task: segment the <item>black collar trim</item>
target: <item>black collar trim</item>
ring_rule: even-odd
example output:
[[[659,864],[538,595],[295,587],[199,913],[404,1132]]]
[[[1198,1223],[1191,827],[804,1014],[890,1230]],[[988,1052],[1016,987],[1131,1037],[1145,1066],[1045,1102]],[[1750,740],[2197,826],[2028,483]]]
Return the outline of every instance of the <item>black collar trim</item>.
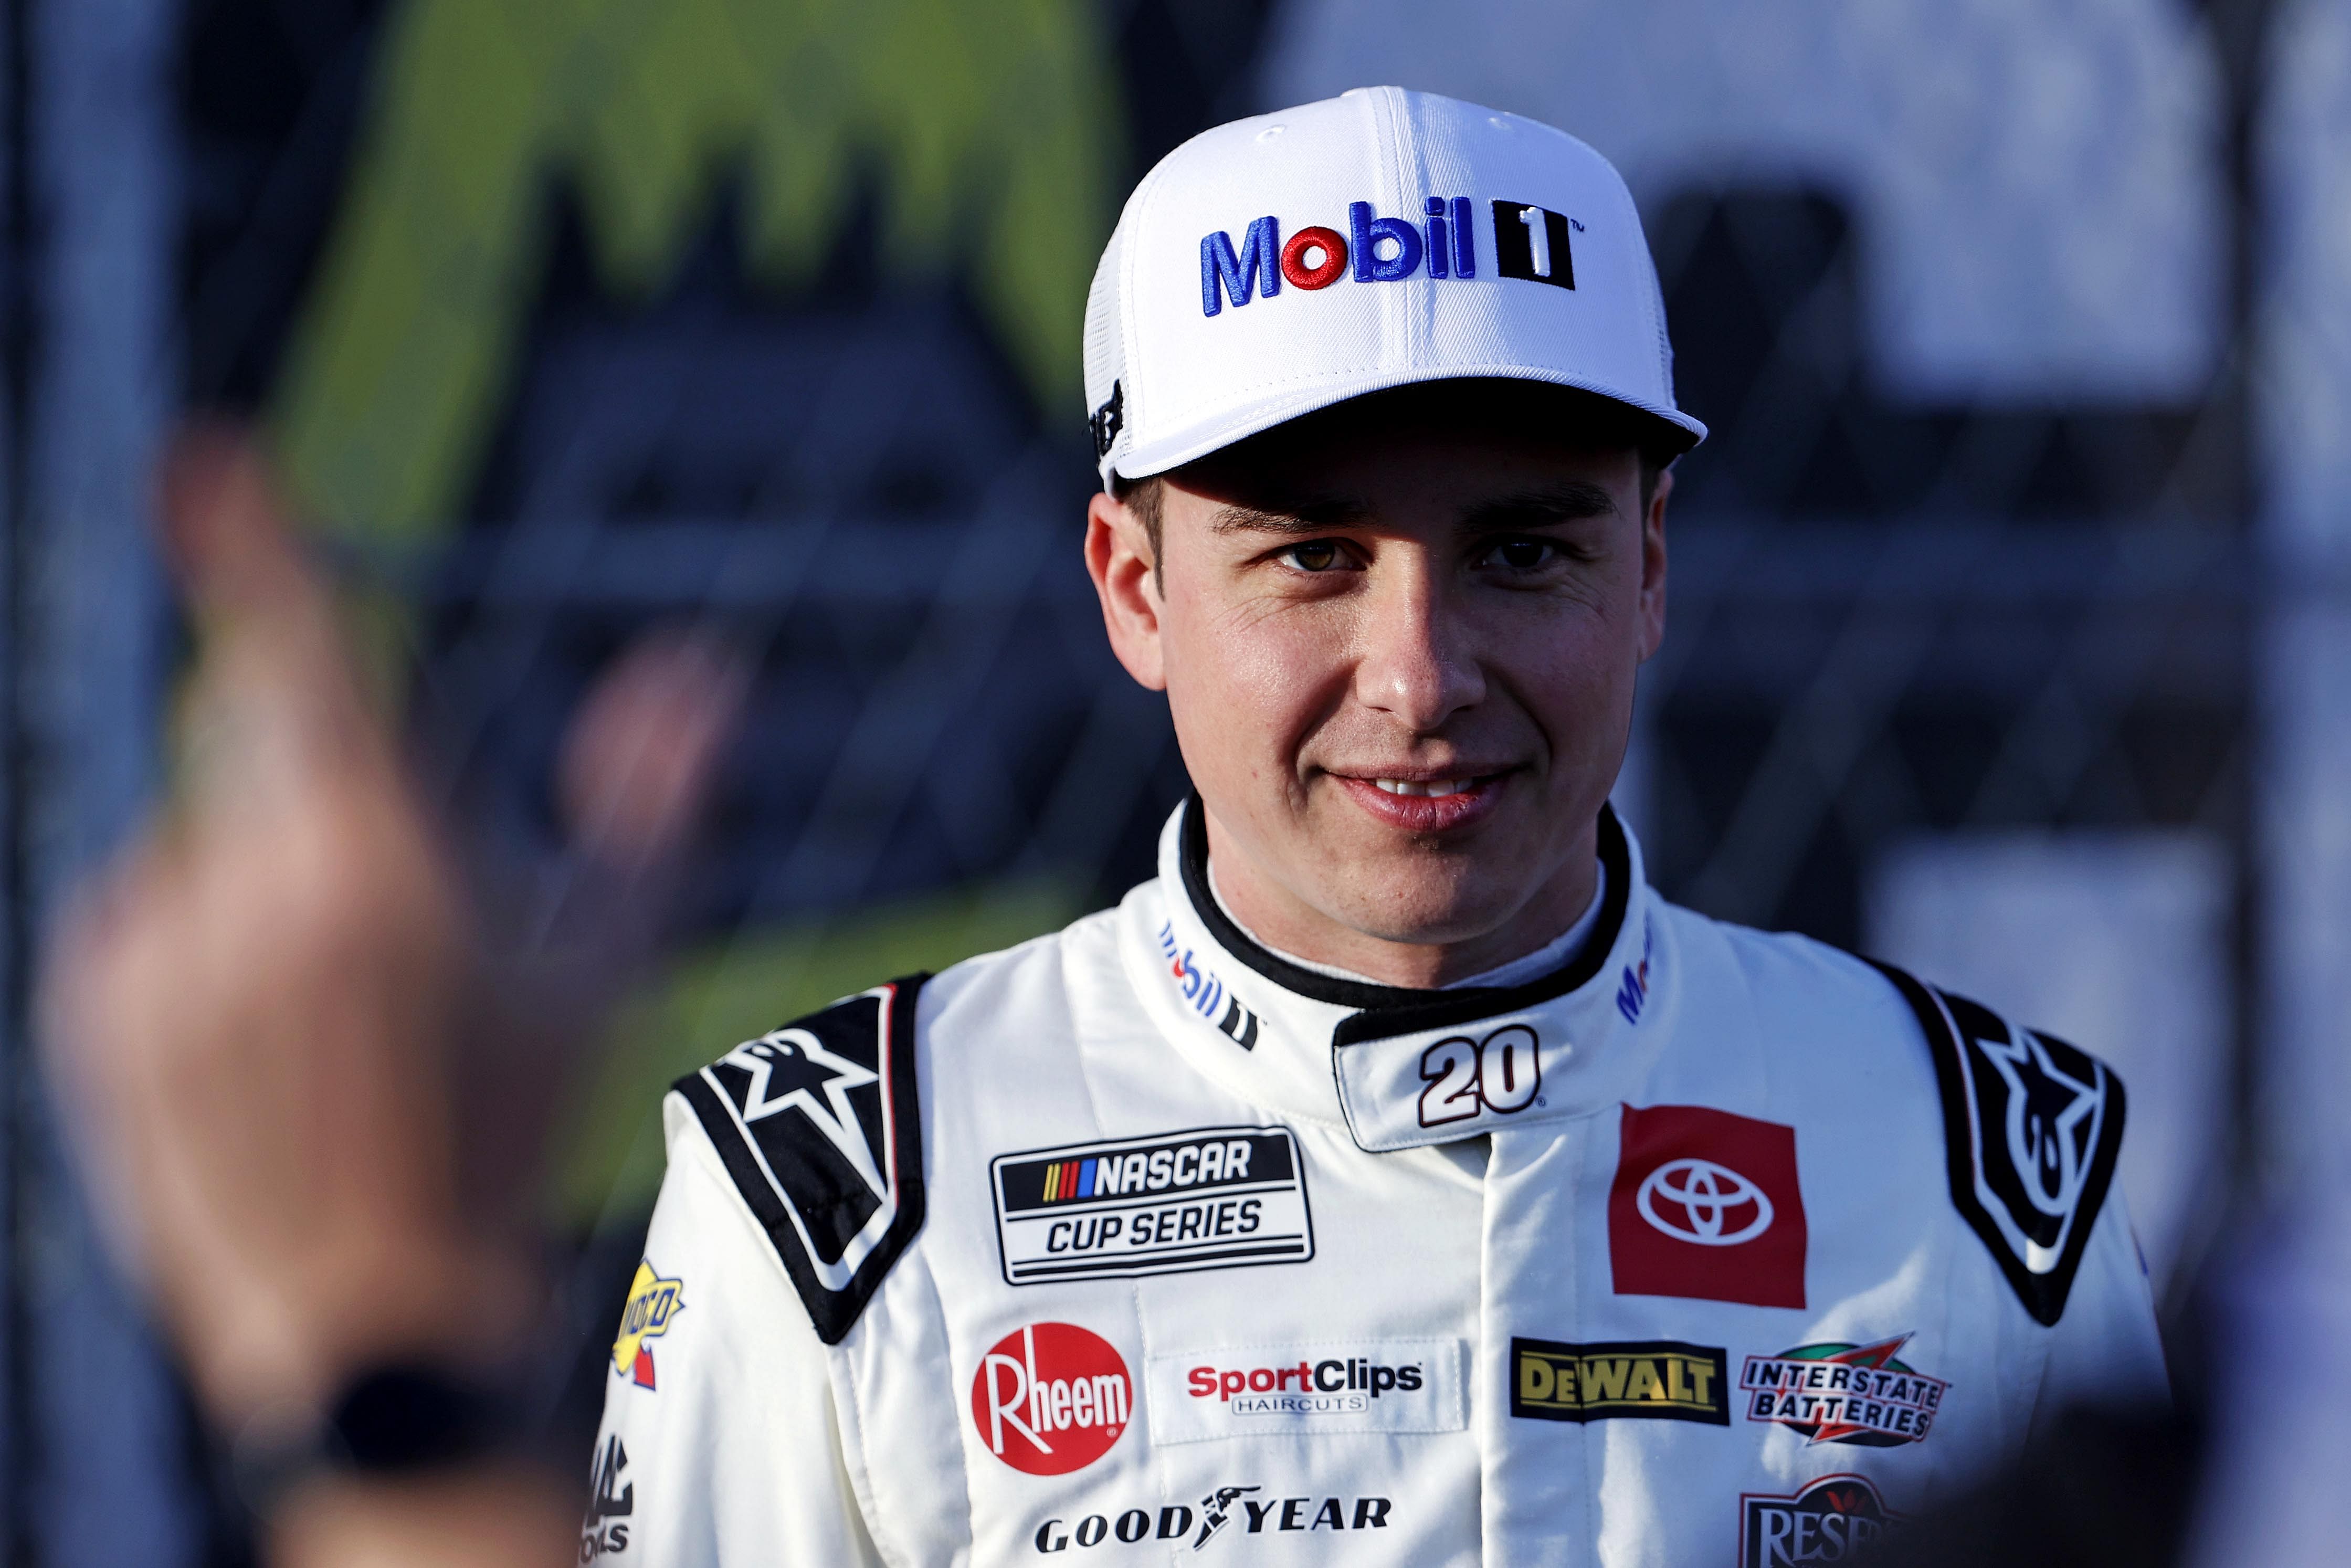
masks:
[[[1577,955],[1556,969],[1517,986],[1435,989],[1403,988],[1339,978],[1309,969],[1273,954],[1250,938],[1225,912],[1210,887],[1204,807],[1196,792],[1186,802],[1179,847],[1179,865],[1185,891],[1196,914],[1217,943],[1237,960],[1276,985],[1313,1000],[1356,1010],[1334,1030],[1333,1045],[1344,1045],[1452,1026],[1544,1003],[1584,985],[1599,973],[1616,944],[1629,904],[1632,879],[1629,851],[1623,830],[1611,807],[1604,806],[1598,821],[1598,854],[1606,873],[1606,887],[1599,919]]]

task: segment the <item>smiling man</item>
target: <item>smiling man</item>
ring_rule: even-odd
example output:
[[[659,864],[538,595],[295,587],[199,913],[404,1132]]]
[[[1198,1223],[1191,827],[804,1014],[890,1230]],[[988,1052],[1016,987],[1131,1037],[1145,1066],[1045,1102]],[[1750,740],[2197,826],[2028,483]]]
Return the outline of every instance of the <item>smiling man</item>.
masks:
[[[1637,671],[1665,634],[1668,464],[1705,433],[1675,407],[1658,291],[1632,202],[1612,168],[1551,128],[1439,98],[1380,89],[1220,128],[1171,153],[1132,196],[1088,301],[1087,373],[1102,477],[1084,545],[1114,651],[1138,682],[1165,691],[1196,794],[1166,824],[1158,878],[1056,936],[870,991],[729,1051],[666,1101],[670,1168],[617,1348],[582,1552],[664,1563],[1015,1563],[1041,1558],[1432,1564],[1839,1562],[2019,1447],[2071,1397],[2164,1397],[2152,1306],[2113,1179],[2124,1091],[2093,1057],[1960,998],[1804,940],[1727,927],[1660,901],[1608,799],[1625,747]]]

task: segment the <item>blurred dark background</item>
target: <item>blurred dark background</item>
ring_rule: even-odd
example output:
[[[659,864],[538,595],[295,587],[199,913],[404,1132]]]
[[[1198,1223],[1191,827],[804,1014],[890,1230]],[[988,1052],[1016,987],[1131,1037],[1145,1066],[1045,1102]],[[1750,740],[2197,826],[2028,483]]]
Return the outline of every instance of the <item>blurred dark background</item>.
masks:
[[[229,411],[263,423],[343,580],[444,804],[493,861],[559,855],[551,777],[564,724],[606,661],[647,627],[684,622],[726,635],[760,672],[660,978],[623,1011],[548,1194],[574,1338],[548,1373],[557,1422],[593,1421],[611,1328],[661,1170],[656,1102],[668,1079],[831,995],[1049,930],[1149,875],[1155,830],[1186,785],[1163,706],[1111,661],[1075,547],[1092,474],[1077,376],[1083,288],[1126,189],[1165,150],[1220,120],[1379,79],[1456,93],[1562,123],[1619,161],[1642,203],[1668,306],[1681,401],[1715,433],[1678,470],[1669,643],[1649,672],[1620,800],[1666,893],[1706,911],[1905,960],[2105,1054],[2133,1086],[2126,1184],[2159,1287],[2188,1278],[2246,1183],[2304,1167],[2342,1105],[2340,937],[2351,934],[2351,841],[2331,785],[2351,724],[2325,674],[2348,651],[2333,415],[2351,411],[2340,166],[2351,137],[2351,40],[2319,0],[1888,3],[1858,26],[1831,1],[1407,5],[1399,0],[896,0],[848,10],[726,0],[524,5],[517,0],[6,0],[1,299],[9,1030],[7,1346],[0,1459],[12,1563],[237,1563],[245,1546],[211,1502],[185,1405],[98,1255],[24,1060],[25,987],[44,921],[153,794],[175,638],[146,542],[145,463],[180,410]]]

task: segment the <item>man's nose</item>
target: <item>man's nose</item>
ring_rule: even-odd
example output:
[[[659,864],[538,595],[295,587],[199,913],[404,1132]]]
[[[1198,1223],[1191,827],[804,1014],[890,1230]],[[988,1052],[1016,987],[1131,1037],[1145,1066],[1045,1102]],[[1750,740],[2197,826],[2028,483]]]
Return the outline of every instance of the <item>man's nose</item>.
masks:
[[[1483,700],[1486,681],[1464,613],[1427,566],[1418,564],[1381,573],[1365,597],[1353,690],[1356,702],[1388,715],[1415,734],[1433,734],[1453,715]]]

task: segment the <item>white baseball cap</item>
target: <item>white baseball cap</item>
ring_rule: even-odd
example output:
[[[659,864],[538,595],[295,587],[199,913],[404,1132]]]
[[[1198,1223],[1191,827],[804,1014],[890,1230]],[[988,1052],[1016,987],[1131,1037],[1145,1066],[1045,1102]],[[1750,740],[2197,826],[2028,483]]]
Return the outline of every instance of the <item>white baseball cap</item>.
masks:
[[[1086,307],[1085,387],[1102,481],[1161,474],[1276,424],[1366,393],[1411,383],[1468,378],[1520,379],[1584,390],[1655,417],[1660,444],[1682,451],[1705,438],[1705,425],[1677,409],[1661,292],[1632,197],[1615,169],[1584,142],[1539,121],[1419,91],[1378,87],[1217,127],[1190,140],[1160,161],[1132,193],[1098,267]]]

